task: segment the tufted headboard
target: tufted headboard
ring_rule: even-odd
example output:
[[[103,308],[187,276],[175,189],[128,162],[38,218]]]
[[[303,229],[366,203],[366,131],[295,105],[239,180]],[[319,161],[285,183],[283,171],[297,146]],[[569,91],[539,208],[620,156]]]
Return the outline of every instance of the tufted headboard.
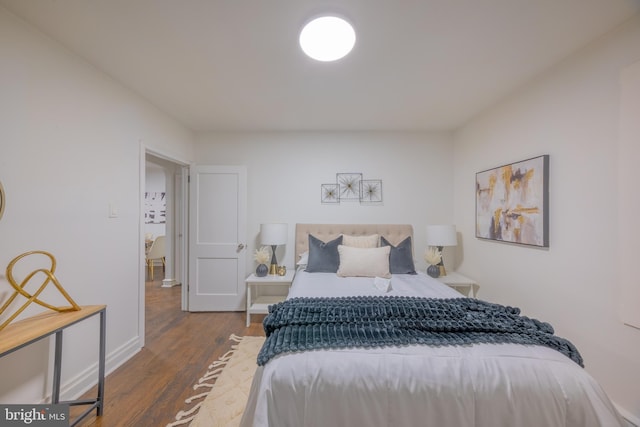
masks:
[[[343,234],[359,236],[378,234],[385,237],[391,244],[396,245],[403,241],[406,237],[411,236],[413,241],[413,229],[412,225],[406,224],[296,224],[295,247],[295,255],[294,262],[298,261],[301,254],[308,251],[308,235],[311,234],[321,240],[326,242],[334,239]]]

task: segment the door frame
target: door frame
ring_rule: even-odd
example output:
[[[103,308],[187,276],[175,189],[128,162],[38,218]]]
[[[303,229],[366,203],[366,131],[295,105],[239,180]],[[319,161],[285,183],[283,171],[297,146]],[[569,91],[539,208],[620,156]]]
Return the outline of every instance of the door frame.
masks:
[[[182,180],[181,185],[174,185],[175,195],[174,199],[175,209],[180,209],[181,213],[180,224],[174,222],[172,232],[173,236],[181,233],[184,237],[181,244],[175,246],[174,251],[177,255],[175,259],[182,264],[176,270],[180,272],[180,280],[183,284],[187,283],[188,261],[188,242],[188,218],[186,214],[188,210],[188,202],[187,179],[190,162],[172,155],[146,146],[142,140],[139,140],[139,224],[138,228],[139,234],[138,250],[139,256],[138,303],[138,339],[141,348],[145,346],[145,313],[146,309],[145,296],[145,280],[146,276],[144,222],[144,200],[146,185],[146,155],[148,154],[172,163],[177,168],[181,169]],[[186,312],[186,286],[182,286],[181,309]]]

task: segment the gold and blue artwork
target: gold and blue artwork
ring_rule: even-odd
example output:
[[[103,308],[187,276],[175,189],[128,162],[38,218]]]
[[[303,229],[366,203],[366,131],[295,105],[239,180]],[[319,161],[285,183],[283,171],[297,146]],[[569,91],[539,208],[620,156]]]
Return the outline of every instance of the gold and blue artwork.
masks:
[[[549,247],[549,225],[548,220],[549,204],[548,200],[549,186],[549,154],[501,166],[480,172],[476,174],[476,237],[486,239],[526,245]]]

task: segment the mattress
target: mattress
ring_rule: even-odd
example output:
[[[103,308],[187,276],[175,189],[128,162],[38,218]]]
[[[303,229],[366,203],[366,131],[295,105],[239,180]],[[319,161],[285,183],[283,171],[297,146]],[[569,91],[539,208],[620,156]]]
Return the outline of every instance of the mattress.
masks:
[[[362,425],[376,427],[419,426],[493,427],[502,426],[561,427],[620,426],[624,424],[600,385],[580,366],[562,354],[550,348],[533,345],[505,344],[475,344],[460,346],[418,346],[319,350],[279,355],[257,369],[241,426],[285,426],[306,427]],[[343,278],[331,273],[309,273],[298,270],[288,298],[305,297],[379,295],[418,296],[436,298],[456,298],[462,296],[442,283],[423,274],[392,276],[389,290],[380,289],[373,278],[351,277]]]

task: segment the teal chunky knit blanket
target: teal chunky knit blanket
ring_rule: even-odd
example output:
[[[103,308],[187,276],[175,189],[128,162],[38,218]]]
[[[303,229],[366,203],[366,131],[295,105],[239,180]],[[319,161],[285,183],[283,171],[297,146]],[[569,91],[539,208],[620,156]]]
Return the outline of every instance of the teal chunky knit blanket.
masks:
[[[550,324],[520,315],[520,309],[468,298],[435,299],[431,298],[362,296],[356,297],[322,298],[294,298],[271,306],[263,324],[267,338],[258,356],[258,365],[263,365],[278,354],[319,349],[334,349],[356,347],[364,348],[371,347],[402,346],[418,344],[435,346],[466,345],[477,343],[510,343],[547,346],[560,352],[583,367],[583,360],[575,346],[567,340],[556,336]]]

